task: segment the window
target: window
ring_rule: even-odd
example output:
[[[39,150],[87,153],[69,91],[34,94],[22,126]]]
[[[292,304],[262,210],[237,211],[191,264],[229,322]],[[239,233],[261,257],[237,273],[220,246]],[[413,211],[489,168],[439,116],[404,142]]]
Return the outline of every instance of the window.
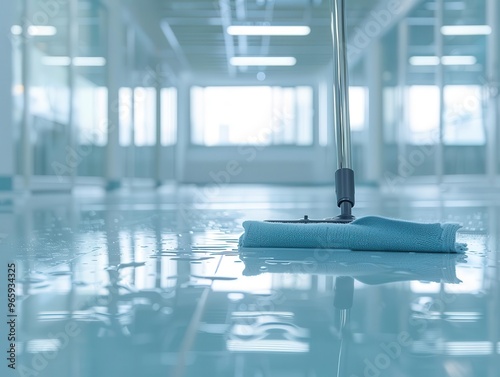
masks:
[[[438,132],[440,115],[439,92],[438,86],[412,86],[408,87],[407,98],[407,104],[409,125],[408,140],[410,144],[420,145],[425,144],[436,144],[439,140]]]
[[[355,86],[349,88],[350,127],[352,131],[363,131],[365,127],[366,118],[367,94],[367,87]]]
[[[134,118],[135,140],[135,146],[150,146],[155,145],[156,141],[156,92],[155,88],[147,87],[138,87],[134,89]]]
[[[175,145],[177,141],[177,92],[175,88],[163,88],[161,94],[162,117],[161,122],[161,144],[164,146]]]
[[[107,87],[97,87],[93,85],[85,79],[80,79],[78,82],[79,87],[76,91],[76,102],[79,105],[75,107],[75,120],[78,131],[78,140],[80,145],[87,145],[91,144],[99,146],[106,146],[108,137],[108,111],[107,107],[108,95]]]
[[[119,89],[119,107],[120,139],[120,146],[129,146],[131,142],[132,120],[132,89],[124,87]]]
[[[444,87],[444,144],[451,145],[485,145],[485,131],[483,125],[483,116],[481,90],[480,86],[466,85],[449,85]],[[410,86],[408,90],[408,101],[410,132],[408,142],[415,144],[436,144],[439,140],[439,122],[440,118],[439,91],[438,86]]]
[[[135,108],[136,109],[132,109],[132,88],[120,88],[119,96],[120,136],[120,145],[125,146],[129,146],[132,138],[132,117],[135,111],[135,134],[134,138],[136,146],[150,146],[156,144],[156,92],[154,88],[135,88]],[[161,142],[163,146],[172,145],[176,144],[177,134],[177,92],[175,88],[163,88],[161,91],[161,109],[162,113],[161,128]]]
[[[481,92],[481,87],[472,85],[447,85],[444,90],[445,105],[444,138],[444,143],[450,145],[484,145],[486,140],[485,137],[485,131],[483,125],[483,114]]]
[[[313,95],[311,87],[291,87],[249,86],[245,87],[193,87],[191,94],[191,120],[192,124],[191,141],[194,145],[213,146],[222,146],[252,144],[257,145],[297,145],[302,146],[311,145],[313,141]]]
[[[69,91],[67,87],[47,86],[43,87],[35,86],[30,89],[30,95],[31,107],[30,109],[32,116],[42,118],[49,122],[62,124],[66,124],[68,120],[69,110],[69,104],[68,97]]]

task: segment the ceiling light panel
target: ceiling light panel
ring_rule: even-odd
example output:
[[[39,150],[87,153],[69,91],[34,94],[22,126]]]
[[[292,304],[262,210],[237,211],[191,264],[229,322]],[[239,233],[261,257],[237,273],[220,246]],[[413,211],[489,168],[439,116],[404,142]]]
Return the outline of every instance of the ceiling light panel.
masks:
[[[311,30],[309,26],[276,26],[244,25],[238,26],[234,25],[227,28],[227,34],[235,36],[300,36],[304,36],[309,35]]]
[[[448,26],[444,26],[440,29],[442,34],[448,36],[460,36],[481,35],[490,35],[492,31],[491,27],[488,25],[450,25]]]
[[[230,60],[230,64],[234,66],[294,66],[296,63],[296,58],[292,57],[232,57]]]

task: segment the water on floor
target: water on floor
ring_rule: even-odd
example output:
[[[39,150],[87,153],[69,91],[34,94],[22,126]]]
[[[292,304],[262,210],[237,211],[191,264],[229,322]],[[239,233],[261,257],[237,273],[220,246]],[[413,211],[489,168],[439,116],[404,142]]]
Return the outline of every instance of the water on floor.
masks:
[[[372,190],[359,190],[356,216],[374,214],[420,221],[452,221],[464,224],[459,238],[470,245],[467,254],[432,254],[285,249],[281,250],[238,249],[237,242],[244,219],[299,218],[307,213],[312,219],[336,215],[334,191],[330,188],[222,187],[164,188],[158,192],[124,192],[107,196],[83,190],[72,196],[40,195],[19,199],[1,213],[3,247],[14,254],[17,284],[17,372],[21,376],[55,377],[202,376],[315,376],[376,377],[380,376],[439,377],[497,376],[500,369],[500,286],[498,242],[500,223],[500,197],[497,193],[460,190],[439,191],[422,189],[383,193]]]

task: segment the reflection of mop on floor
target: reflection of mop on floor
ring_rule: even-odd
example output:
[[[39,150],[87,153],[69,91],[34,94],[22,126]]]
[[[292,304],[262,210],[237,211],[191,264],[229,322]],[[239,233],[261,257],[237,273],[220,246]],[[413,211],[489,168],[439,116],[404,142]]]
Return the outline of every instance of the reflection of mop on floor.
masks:
[[[372,252],[372,251],[355,252],[348,250],[337,250],[333,252],[322,251],[320,255],[312,257],[307,251],[296,249],[251,249],[241,249],[240,258],[245,264],[244,276],[253,276],[265,273],[300,274],[342,276],[349,276],[363,283],[371,285],[414,280],[430,282],[438,282],[456,284],[461,282],[456,275],[456,264],[465,261],[467,257],[463,254],[419,253]]]
[[[456,224],[421,224],[375,217],[366,217],[354,221],[352,212],[355,202],[355,185],[352,164],[348,88],[348,71],[345,16],[345,0],[331,0],[331,16],[333,47],[334,79],[334,104],[337,157],[338,168],[335,175],[335,185],[337,197],[337,203],[341,213],[337,217],[320,220],[311,220],[307,215],[301,220],[270,220],[266,222],[248,221],[243,224],[245,232],[240,239],[240,247],[298,248],[321,248],[392,251],[453,252],[466,251],[466,244],[455,244],[456,233],[460,226]]]
[[[335,276],[335,283],[333,293],[334,319],[331,333],[338,339],[338,356],[336,360],[336,377],[350,376],[349,353],[352,343],[352,334],[350,326],[351,311],[354,298],[354,279],[366,284],[373,285],[416,280],[420,281],[456,284],[461,282],[456,275],[456,264],[465,262],[467,257],[463,254],[373,252],[369,251],[357,252],[346,250],[337,250],[331,253],[327,250],[318,251],[313,258],[307,251],[295,249],[258,249],[241,249],[240,258],[245,264],[244,275],[251,276],[268,273],[277,274],[302,274]],[[305,337],[300,344],[308,344]],[[299,344],[298,340],[294,339],[295,343]]]
[[[352,334],[349,327],[350,323],[351,308],[352,308],[354,296],[354,280],[352,277],[344,276],[336,277],[334,288],[333,305],[334,303],[335,313],[338,317],[337,334],[340,340],[339,355],[337,365],[337,377],[346,376],[348,375],[348,366],[347,362],[348,358],[349,343],[352,337]]]

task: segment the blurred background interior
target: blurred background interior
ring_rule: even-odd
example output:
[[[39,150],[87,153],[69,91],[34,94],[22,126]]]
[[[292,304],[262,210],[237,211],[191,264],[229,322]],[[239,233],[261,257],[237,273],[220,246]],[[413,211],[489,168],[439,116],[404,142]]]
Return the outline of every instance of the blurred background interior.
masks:
[[[225,177],[213,178],[233,160],[238,174],[230,174],[230,183],[299,184],[332,184],[336,167],[333,126],[332,71],[329,0],[107,0],[26,0],[11,2],[1,14],[2,39],[1,100],[2,125],[1,134],[0,189],[5,190],[68,190],[83,183],[107,187],[160,185],[168,182],[189,183],[217,183]],[[497,0],[355,0],[347,2],[348,46],[354,170],[358,184],[383,185],[429,183],[498,184],[499,146],[499,13]]]

